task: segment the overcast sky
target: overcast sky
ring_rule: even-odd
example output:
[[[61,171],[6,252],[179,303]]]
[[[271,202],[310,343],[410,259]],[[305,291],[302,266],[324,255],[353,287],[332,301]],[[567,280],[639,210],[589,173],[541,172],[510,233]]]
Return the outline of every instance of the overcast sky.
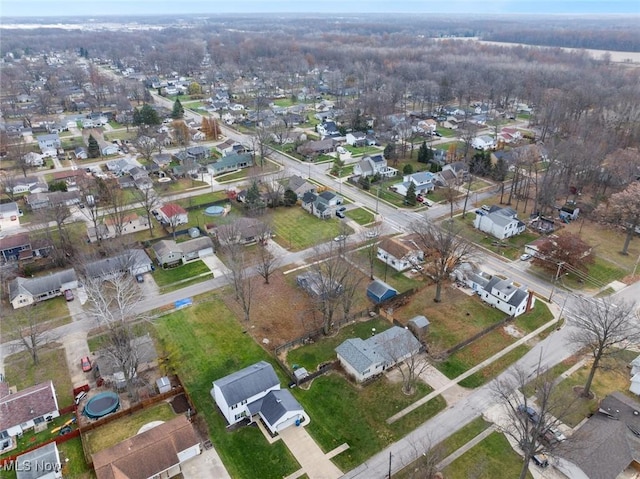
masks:
[[[328,14],[355,13],[501,13],[511,14],[524,13],[547,14],[582,14],[613,13],[640,14],[640,0],[444,0],[320,0],[189,0],[185,1],[163,0],[0,0],[0,16],[10,17],[17,16],[97,16],[108,15],[179,14],[202,13],[208,14],[223,13],[324,13]]]

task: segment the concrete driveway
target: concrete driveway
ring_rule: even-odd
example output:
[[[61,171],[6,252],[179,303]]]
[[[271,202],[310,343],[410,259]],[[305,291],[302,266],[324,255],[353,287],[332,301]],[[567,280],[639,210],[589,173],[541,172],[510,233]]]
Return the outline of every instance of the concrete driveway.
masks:
[[[185,479],[231,479],[220,458],[214,446],[207,450],[203,449],[201,454],[183,464],[182,467],[182,474]]]
[[[77,387],[88,383],[93,377],[91,373],[82,371],[80,361],[83,356],[88,356],[93,359],[90,354],[87,340],[87,336],[85,332],[77,332],[65,336],[62,341],[65,349],[66,358],[69,371],[73,386]]]

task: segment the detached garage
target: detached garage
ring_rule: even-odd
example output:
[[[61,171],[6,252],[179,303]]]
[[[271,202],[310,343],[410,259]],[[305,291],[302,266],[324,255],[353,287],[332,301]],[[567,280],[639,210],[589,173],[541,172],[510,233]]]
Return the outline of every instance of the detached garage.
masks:
[[[367,291],[367,296],[373,301],[377,304],[385,301],[392,298],[398,294],[397,290],[392,287],[386,283],[380,280],[375,280],[368,286]]]

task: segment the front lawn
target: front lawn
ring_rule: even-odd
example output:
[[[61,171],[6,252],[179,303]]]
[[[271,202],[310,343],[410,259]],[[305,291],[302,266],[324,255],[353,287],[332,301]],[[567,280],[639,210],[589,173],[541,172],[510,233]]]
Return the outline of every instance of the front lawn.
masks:
[[[404,273],[406,272],[398,272],[386,263],[376,258],[374,261],[374,266],[373,268],[375,277],[381,279],[401,293],[424,284],[424,283],[419,276],[411,277]],[[361,262],[365,265],[367,272],[369,269],[369,264],[366,250],[361,250],[357,253],[361,255]]]
[[[39,351],[39,362],[35,366],[27,350],[4,358],[6,381],[11,385],[17,387],[18,391],[52,379],[56,393],[59,407],[64,408],[71,405],[73,400],[72,394],[73,387],[67,366],[65,350],[61,348],[51,349],[44,348]]]
[[[332,459],[345,472],[357,466],[385,447],[403,437],[422,423],[434,416],[446,406],[444,399],[438,396],[392,425],[386,424],[386,419],[432,391],[430,387],[420,381],[417,385],[417,392],[411,396],[404,395],[401,390],[402,382],[392,382],[384,376],[364,387],[356,386],[340,375],[332,373],[315,379],[309,390],[293,389],[294,394],[311,417],[311,423],[306,427],[326,453],[346,442],[350,448]]]
[[[374,220],[374,215],[366,209],[362,208],[356,208],[358,209],[348,210],[344,213],[347,217],[355,221],[360,225],[366,225],[372,223]]]
[[[443,471],[444,477],[457,478],[468,477],[468,471],[474,471],[474,478],[481,479],[506,478],[518,477],[522,466],[522,457],[515,452],[503,434],[493,432],[482,441],[448,466]],[[527,478],[533,478],[531,474],[527,472]]]
[[[336,216],[330,219],[322,220],[304,210],[300,207],[284,207],[275,209],[272,216],[273,226],[273,230],[276,236],[274,239],[280,246],[295,251],[302,250],[323,242],[329,241],[342,232],[341,230],[345,227]],[[347,234],[352,233],[351,229],[347,227],[349,231]]]
[[[157,268],[153,275],[154,280],[159,287],[163,287],[174,283],[192,278],[199,275],[211,272],[208,266],[203,261],[199,260],[194,262],[185,264],[174,268],[165,269],[161,268]]]
[[[342,146],[353,155],[351,157],[355,157],[380,153],[382,150],[378,147],[372,146],[356,147],[346,144]]]
[[[102,450],[113,446],[132,436],[136,435],[141,427],[153,421],[168,421],[176,417],[176,415],[167,402],[161,402],[156,405],[116,420],[88,432],[83,435],[88,449],[87,456]]]
[[[218,410],[210,394],[213,381],[262,360],[271,361],[269,355],[246,334],[231,312],[215,294],[208,301],[197,304],[191,308],[170,314],[157,321],[158,335],[165,351],[170,357],[170,364],[180,376],[196,407],[198,414],[203,415],[209,428],[210,437],[231,476],[236,479],[279,479],[296,471],[300,467],[281,440],[270,445],[256,427],[242,427],[233,431],[229,431],[225,420]],[[287,379],[281,374],[281,381],[286,384]],[[276,365],[276,372],[281,373]]]

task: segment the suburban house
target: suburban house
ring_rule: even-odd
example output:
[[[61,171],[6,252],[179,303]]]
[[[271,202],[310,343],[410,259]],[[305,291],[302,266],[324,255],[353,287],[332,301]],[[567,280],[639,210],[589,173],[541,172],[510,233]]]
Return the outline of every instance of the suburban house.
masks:
[[[638,432],[640,431],[640,403],[626,396],[620,392],[614,392],[601,400],[597,411],[586,420],[571,436],[572,445],[559,454],[573,463],[575,467],[582,469],[584,477],[603,479],[629,478],[637,476],[640,463],[640,440]]]
[[[62,466],[56,442],[52,442],[43,446],[21,455],[16,458],[16,475],[17,479],[58,479],[62,478]]]
[[[78,191],[55,191],[53,192],[33,193],[25,197],[25,202],[33,211],[63,204],[67,206],[71,206],[80,203],[80,196]]]
[[[519,141],[522,137],[521,133],[518,129],[511,127],[503,127],[498,135],[498,140],[508,144]]]
[[[573,221],[577,219],[580,211],[580,209],[574,205],[568,204],[559,209],[559,218],[564,222],[568,223],[569,221]]]
[[[465,283],[474,291],[477,292],[481,299],[487,303],[508,315],[516,317],[530,310],[535,305],[535,296],[525,288],[514,285],[513,281],[509,279],[505,279],[482,272],[476,273],[473,272],[466,275]]]
[[[377,304],[385,301],[392,298],[398,294],[398,291],[386,283],[381,280],[375,280],[368,285],[366,293],[368,298],[369,298]]]
[[[130,249],[119,255],[91,262],[84,265],[85,274],[90,278],[101,278],[120,273],[127,273],[133,276],[146,273],[153,270],[153,266],[151,260],[144,250],[140,249]]]
[[[61,147],[61,141],[59,135],[55,133],[50,134],[40,135],[36,137],[38,144],[43,155],[52,156],[57,156],[57,149]]]
[[[117,145],[113,144],[109,144],[101,148],[101,152],[102,156],[106,156],[115,155],[121,153],[120,149]]]
[[[246,148],[241,144],[234,140],[229,139],[224,142],[216,146],[216,149],[224,156],[236,154],[242,154],[246,152]]]
[[[500,240],[515,236],[525,231],[526,225],[517,218],[517,211],[507,207],[503,208],[493,205],[488,212],[481,210],[476,210],[476,217],[474,221],[474,227],[479,230],[489,234]]]
[[[14,393],[10,394],[6,383],[0,382],[0,439],[13,438],[24,433],[24,432],[59,416],[57,399],[53,382],[49,380]]]
[[[358,132],[351,132],[346,134],[346,143],[352,146],[357,147],[364,147],[367,143],[366,133],[357,131]]]
[[[161,240],[154,244],[152,248],[156,256],[157,263],[164,268],[186,263],[197,260],[210,255],[214,254],[213,241],[208,237],[204,236],[178,243],[172,240]]]
[[[78,280],[74,269],[68,269],[58,272],[49,274],[45,276],[26,278],[18,277],[9,282],[9,298],[14,310],[23,307],[58,296],[62,295],[65,290],[70,289],[74,289],[78,287]]]
[[[640,395],[640,374],[636,373],[631,377],[630,382],[629,391],[637,395]]]
[[[315,193],[317,186],[309,182],[303,178],[297,175],[292,175],[288,180],[286,187],[295,192],[299,200],[305,193],[310,192]]]
[[[426,194],[435,189],[435,175],[430,172],[419,172],[408,175],[403,176],[403,182],[395,184],[392,187],[397,193],[403,196],[406,196],[410,183],[414,183],[416,194]]]
[[[88,159],[88,153],[86,148],[81,146],[75,148],[74,152],[76,159],[83,160]]]
[[[417,125],[418,130],[426,134],[432,134],[436,131],[437,127],[437,123],[436,120],[430,118],[428,119],[419,121]]]
[[[466,163],[461,161],[459,161],[444,165],[440,174],[450,172],[452,173],[455,179],[455,184],[460,184],[467,178],[469,171],[468,167]]]
[[[373,176],[377,174],[383,177],[392,177],[397,175],[398,170],[387,166],[387,161],[382,154],[371,156],[366,156],[355,165],[353,171],[355,176],[362,176],[364,177]]]
[[[44,165],[44,161],[43,156],[34,152],[29,152],[23,156],[24,163],[32,167],[41,167]]]
[[[0,227],[19,226],[19,218],[21,215],[20,211],[16,202],[11,202],[7,203],[0,203]]]
[[[328,283],[328,279],[322,277],[318,271],[310,270],[296,277],[296,283],[310,295],[316,298],[324,298],[328,296],[338,297],[343,291],[343,286],[335,280],[334,281],[330,292],[329,290],[329,284],[325,284],[325,280]]]
[[[482,135],[474,138],[471,142],[471,146],[475,149],[486,151],[495,148],[495,139],[488,135]]]
[[[53,180],[57,182],[62,181],[66,183],[67,187],[67,191],[77,191],[79,183],[81,184],[88,177],[84,171],[74,170],[68,170],[70,171],[55,172],[53,175]]]
[[[111,447],[102,450],[92,455],[93,464],[97,479],[115,479],[138,478],[142,479],[163,478],[169,478],[180,474],[185,462],[201,453],[200,441],[191,422],[183,414],[177,417],[131,437]]]
[[[153,155],[152,159],[153,163],[157,165],[161,168],[164,168],[170,164],[171,160],[171,156],[172,155],[164,153],[166,154],[157,154]]]
[[[302,145],[297,148],[297,152],[302,155],[308,159],[312,159],[321,154],[325,154],[330,153],[335,151],[337,143],[333,138],[328,138],[321,140],[317,141],[311,140]]]
[[[340,135],[337,125],[334,121],[326,121],[317,125],[316,128],[317,132],[321,135],[322,139],[329,137],[335,137]]]
[[[5,190],[9,193],[15,194],[48,192],[48,185],[36,177],[18,177],[6,181]]]
[[[28,233],[20,233],[15,235],[4,237],[0,243],[0,257],[3,261],[20,260],[25,260],[40,257],[46,257],[53,248],[53,245],[46,239],[32,241]]]
[[[261,361],[248,367],[217,380],[213,382],[211,393],[213,399],[230,426],[246,419],[252,420],[258,414],[273,435],[291,425],[300,423],[304,416],[304,411],[301,405],[296,401],[288,390],[281,390],[278,378],[271,364]]]
[[[160,216],[160,222],[166,225],[175,226],[188,223],[188,214],[186,210],[177,204],[168,203],[163,206],[157,210]]]
[[[92,226],[87,228],[87,234],[90,242],[94,242],[98,240],[102,240],[122,235],[134,233],[145,230],[149,228],[149,220],[147,216],[140,216],[134,212],[123,216],[121,220],[113,217],[106,218],[103,223],[97,225],[97,228]]]
[[[310,191],[303,194],[301,201],[302,208],[321,219],[326,219],[334,216],[336,207],[342,203],[342,198],[330,191],[325,191],[318,194]]]
[[[241,217],[228,224],[224,224],[214,228],[214,233],[221,245],[225,245],[237,243],[247,245],[267,241],[271,235],[271,233],[264,223],[254,218]]]
[[[208,172],[213,175],[218,175],[223,173],[235,171],[253,166],[253,159],[251,154],[245,153],[241,154],[233,153],[224,156],[220,159],[207,165]]]
[[[179,152],[174,155],[177,158],[182,162],[187,161],[191,161],[198,162],[210,157],[210,153],[209,149],[203,146],[192,146],[194,147],[189,147],[184,150]]]
[[[348,339],[335,348],[339,362],[346,372],[358,382],[362,382],[382,373],[386,370],[419,353],[421,347],[420,343],[409,330],[398,326],[394,326],[365,340],[358,338]]]
[[[377,251],[377,258],[384,262],[398,272],[411,268],[424,261],[424,253],[415,241],[415,235],[400,237],[393,237],[384,239],[378,246]]]

